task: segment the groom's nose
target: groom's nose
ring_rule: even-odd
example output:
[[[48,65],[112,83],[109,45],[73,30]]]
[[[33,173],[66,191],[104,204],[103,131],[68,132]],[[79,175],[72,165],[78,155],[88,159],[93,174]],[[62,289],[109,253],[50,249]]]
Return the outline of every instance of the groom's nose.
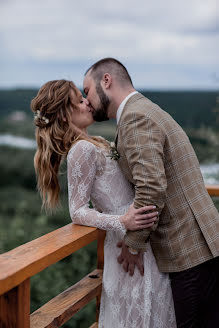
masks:
[[[89,101],[85,98],[85,100],[84,100],[86,105],[89,106],[90,105]]]

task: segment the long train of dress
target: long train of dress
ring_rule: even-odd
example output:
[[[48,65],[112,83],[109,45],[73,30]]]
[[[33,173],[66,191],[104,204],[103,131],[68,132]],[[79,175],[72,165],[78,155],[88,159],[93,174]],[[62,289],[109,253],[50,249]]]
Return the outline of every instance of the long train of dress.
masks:
[[[68,169],[69,208],[71,217],[74,223],[84,225],[93,226],[107,231],[104,248],[104,266],[103,283],[99,321],[99,328],[176,328],[174,308],[170,283],[168,275],[159,271],[149,243],[148,248],[143,257],[144,261],[144,276],[142,277],[137,269],[132,277],[128,275],[117,261],[120,250],[117,246],[117,242],[122,240],[126,232],[125,227],[119,222],[119,216],[124,214],[133,201],[134,196],[134,192],[133,188],[125,178],[117,163],[106,156],[106,151],[98,147],[87,141],[81,140],[76,143],[70,150],[67,157]],[[93,209],[89,208],[89,200],[91,200],[94,207]]]

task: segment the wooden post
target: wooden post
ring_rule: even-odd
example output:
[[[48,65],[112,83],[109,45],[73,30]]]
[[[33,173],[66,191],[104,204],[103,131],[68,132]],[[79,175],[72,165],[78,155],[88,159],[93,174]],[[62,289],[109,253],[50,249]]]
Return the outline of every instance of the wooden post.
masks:
[[[99,269],[103,270],[104,264],[104,242],[106,234],[106,232],[102,230],[98,230],[98,235],[97,252],[97,269]]]
[[[28,278],[22,283],[4,294],[0,296],[0,328],[30,328],[30,279]]]
[[[106,234],[106,232],[102,230],[98,230],[98,235],[97,252],[97,269],[99,269],[103,270],[104,264],[104,242]],[[100,305],[101,294],[97,296],[96,301],[96,321],[98,322],[99,315]]]

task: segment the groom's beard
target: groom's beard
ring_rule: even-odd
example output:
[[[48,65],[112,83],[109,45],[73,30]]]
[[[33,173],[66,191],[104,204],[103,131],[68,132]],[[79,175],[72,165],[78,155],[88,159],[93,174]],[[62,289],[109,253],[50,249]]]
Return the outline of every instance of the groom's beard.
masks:
[[[99,81],[99,83],[96,84],[96,91],[98,95],[100,100],[100,104],[98,108],[94,109],[93,114],[92,112],[93,118],[94,120],[98,122],[109,120],[108,115],[108,109],[110,102],[109,98],[108,97],[104,92]]]

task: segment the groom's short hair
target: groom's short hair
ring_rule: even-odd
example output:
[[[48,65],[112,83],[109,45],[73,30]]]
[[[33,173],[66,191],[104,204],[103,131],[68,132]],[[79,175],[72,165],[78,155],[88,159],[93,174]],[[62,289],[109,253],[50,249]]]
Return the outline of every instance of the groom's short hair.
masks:
[[[123,64],[117,60],[113,58],[104,58],[93,64],[85,73],[85,75],[89,72],[94,80],[96,82],[100,82],[100,81],[105,73],[108,73],[116,77],[117,81],[122,85],[126,85],[129,84],[133,85],[131,78],[127,70]]]

